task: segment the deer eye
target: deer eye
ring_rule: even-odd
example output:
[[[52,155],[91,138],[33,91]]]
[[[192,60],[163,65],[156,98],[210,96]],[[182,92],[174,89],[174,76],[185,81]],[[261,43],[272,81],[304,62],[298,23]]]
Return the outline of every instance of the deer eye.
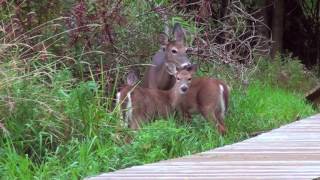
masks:
[[[191,81],[192,79],[193,78],[188,78],[188,81]]]
[[[178,53],[177,52],[177,50],[173,49],[170,51],[174,54]]]
[[[180,81],[180,78],[178,77],[177,76],[177,80]]]

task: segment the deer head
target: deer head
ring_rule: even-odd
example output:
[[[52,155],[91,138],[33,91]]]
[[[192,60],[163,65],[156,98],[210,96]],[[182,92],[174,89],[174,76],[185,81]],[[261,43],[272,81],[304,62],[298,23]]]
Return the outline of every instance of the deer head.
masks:
[[[167,71],[170,75],[174,76],[176,80],[176,82],[173,88],[175,90],[179,92],[175,92],[183,95],[184,93],[185,95],[188,90],[191,83],[192,78],[194,73],[196,72],[197,66],[196,64],[191,65],[190,64],[186,70],[186,68],[176,67],[176,65],[171,63],[166,63]]]
[[[129,71],[129,72],[127,76],[127,85],[134,86],[137,82],[138,84],[139,79],[138,77],[138,73],[133,70]]]
[[[186,52],[187,52],[188,48],[185,45],[185,34],[183,28],[179,25],[181,24],[176,23],[174,26],[173,30],[174,40],[169,40],[169,37],[164,33],[160,33],[159,37],[159,41],[163,50],[165,53],[165,58],[167,63],[171,63],[176,65],[179,68],[183,68],[189,66],[191,64]]]

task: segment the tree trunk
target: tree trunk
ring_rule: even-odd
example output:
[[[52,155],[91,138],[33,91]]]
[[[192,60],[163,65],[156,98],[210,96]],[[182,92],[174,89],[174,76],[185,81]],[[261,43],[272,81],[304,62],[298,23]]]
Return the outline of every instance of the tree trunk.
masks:
[[[221,6],[219,10],[219,19],[224,18],[226,16],[228,8],[228,6],[230,2],[230,0],[222,0],[221,2]]]
[[[219,8],[219,19],[224,25],[225,20],[226,19],[224,19],[228,12],[228,7],[232,0],[222,0],[221,3],[221,4]],[[227,38],[226,35],[227,37],[226,33],[221,33],[219,38],[218,41],[221,44],[223,44]]]
[[[270,19],[269,14],[271,14],[270,8],[273,5],[272,0],[263,0],[263,1],[260,5],[259,9],[260,9],[256,15],[255,13],[255,17],[256,19],[260,19],[262,18],[263,25],[261,25],[257,26],[257,30],[258,34],[268,39],[270,38],[270,23],[271,17]],[[264,42],[261,42],[265,44],[263,44],[259,45],[264,48],[262,49],[268,50],[268,49],[270,50],[270,44],[268,44]],[[265,56],[269,57],[271,52],[269,51],[266,51]]]
[[[273,8],[272,27],[272,45],[271,56],[273,59],[278,52],[280,53],[282,52],[283,42],[284,23],[284,15],[285,9],[284,4],[284,0],[274,0],[273,3]]]
[[[317,41],[316,40],[317,55],[316,60],[318,68],[318,77],[320,77],[320,0],[318,0],[317,2],[316,9],[317,7],[316,11],[317,17],[316,35]]]

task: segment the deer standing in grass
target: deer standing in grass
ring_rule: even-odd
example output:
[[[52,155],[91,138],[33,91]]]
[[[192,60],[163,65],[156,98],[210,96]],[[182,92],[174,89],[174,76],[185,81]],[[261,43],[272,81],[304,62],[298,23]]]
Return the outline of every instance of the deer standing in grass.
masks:
[[[213,123],[216,123],[218,130],[221,134],[226,134],[226,129],[224,121],[225,114],[227,110],[228,106],[228,101],[230,90],[229,86],[228,86],[223,82],[219,80],[213,78],[207,77],[198,77],[193,79],[189,87],[189,89],[182,99],[178,107],[182,114],[184,118],[188,119],[192,117],[191,114],[194,113],[201,113],[202,116]]]
[[[161,45],[161,48],[153,57],[152,65],[148,68],[144,77],[143,83],[143,87],[155,89],[167,90],[173,87],[175,82],[175,78],[170,74],[169,74],[167,70],[166,63],[175,64],[178,68],[182,68],[187,67],[191,65],[190,61],[187,56],[187,52],[188,48],[185,45],[185,35],[184,31],[180,25],[176,23],[173,29],[173,33],[175,40],[170,41],[168,36],[164,33],[159,34],[159,41]]]
[[[146,122],[153,118],[158,116],[165,117],[175,110],[176,106],[181,102],[182,97],[188,90],[195,68],[192,66],[189,67],[188,71],[183,69],[178,68],[173,64],[166,64],[165,65],[168,72],[171,75],[176,79],[174,86],[169,90],[163,90],[147,88],[141,87],[136,84],[138,78],[133,74],[129,74],[127,77],[127,83],[117,94],[117,101],[120,106],[122,110],[126,110],[123,114],[125,122],[130,128],[135,130],[140,127],[141,123]]]

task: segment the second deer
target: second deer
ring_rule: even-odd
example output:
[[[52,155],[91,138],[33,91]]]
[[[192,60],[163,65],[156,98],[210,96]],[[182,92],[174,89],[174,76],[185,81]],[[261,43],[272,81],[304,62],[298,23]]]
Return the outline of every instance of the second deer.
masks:
[[[228,101],[229,97],[230,89],[225,83],[220,80],[208,77],[196,77],[198,78],[193,78],[188,91],[185,95],[180,104],[179,103],[179,108],[184,118],[191,118],[191,113],[201,113],[203,117],[212,122],[216,124],[218,131],[222,134],[226,134],[226,129],[224,121],[225,114],[228,108]]]

